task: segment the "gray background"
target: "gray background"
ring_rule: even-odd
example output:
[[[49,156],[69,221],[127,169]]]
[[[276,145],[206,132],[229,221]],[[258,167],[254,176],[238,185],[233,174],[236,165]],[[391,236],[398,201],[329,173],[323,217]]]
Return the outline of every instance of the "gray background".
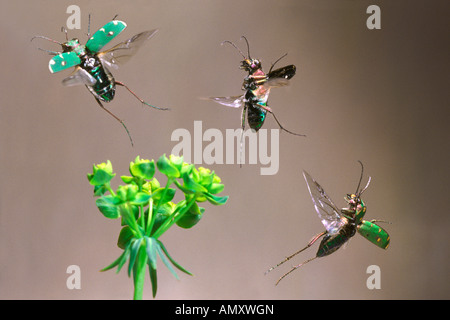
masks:
[[[449,299],[448,119],[449,51],[448,1],[232,1],[170,1],[1,1],[0,172],[0,299],[131,299],[132,283],[125,273],[98,272],[121,253],[115,244],[120,229],[118,221],[106,219],[98,212],[86,176],[93,164],[111,160],[118,175],[127,174],[129,162],[137,156],[153,159],[170,152],[177,143],[170,140],[172,131],[180,127],[193,131],[194,120],[203,120],[203,128],[239,128],[240,111],[202,100],[197,97],[238,95],[245,73],[238,69],[241,56],[230,46],[219,46],[222,40],[231,40],[246,49],[239,36],[247,35],[253,56],[262,60],[265,71],[280,55],[289,52],[279,65],[296,64],[298,71],[289,88],[274,89],[268,102],[286,128],[309,135],[306,139],[280,133],[280,170],[275,176],[260,176],[260,165],[210,165],[222,179],[230,199],[226,206],[206,205],[206,215],[192,230],[173,228],[161,238],[172,255],[196,276],[181,275],[178,282],[160,262],[158,299]],[[82,13],[82,30],[69,30],[69,37],[79,37],[85,44],[88,12],[92,14],[92,33],[118,14],[129,26],[113,43],[118,43],[143,30],[160,28],[160,32],[125,66],[113,74],[153,105],[172,107],[169,113],[145,108],[121,87],[108,107],[127,123],[136,145],[132,148],[122,127],[98,107],[85,87],[64,88],[60,81],[70,73],[49,74],[48,56],[29,41],[33,35],[44,35],[62,41],[66,38],[59,30],[67,21],[66,7],[72,4],[79,5]],[[391,246],[384,252],[357,234],[345,249],[306,265],[274,287],[275,280],[291,266],[315,255],[317,245],[265,277],[264,270],[303,246],[323,228],[316,214],[301,174],[303,168],[318,180],[339,207],[344,207],[343,195],[355,190],[360,172],[358,160],[362,160],[373,181],[363,197],[368,207],[366,219],[386,219],[393,223],[385,226],[391,236]],[[366,29],[366,8],[372,3],[381,6],[381,30]],[[66,268],[73,263],[81,267],[81,290],[66,289]],[[366,268],[372,264],[381,267],[381,290],[368,290]],[[278,128],[271,116],[263,128]],[[150,281],[146,282],[145,298],[151,299]],[[38,42],[47,49],[58,49],[52,43]]]

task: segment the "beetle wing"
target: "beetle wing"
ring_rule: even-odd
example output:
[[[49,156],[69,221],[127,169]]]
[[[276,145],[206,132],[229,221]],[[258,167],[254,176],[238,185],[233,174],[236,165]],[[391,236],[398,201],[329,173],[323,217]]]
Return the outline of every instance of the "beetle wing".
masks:
[[[118,20],[114,20],[109,22],[93,34],[86,44],[86,46],[92,53],[96,53],[119,34],[127,27],[126,23]]]
[[[66,78],[62,80],[62,84],[65,86],[85,85],[92,86],[97,82],[97,80],[85,70],[81,68],[77,68],[73,74]]]
[[[131,38],[115,46],[110,49],[100,53],[98,55],[102,62],[107,65],[116,69],[118,68],[118,64],[122,64],[128,61],[138,50],[144,42],[152,37],[159,29],[153,29],[155,30],[145,31],[135,35]]]
[[[294,76],[296,71],[296,67],[294,65],[290,65],[272,71],[267,74],[267,81],[266,81],[261,85],[266,89],[268,89],[278,87],[286,86],[290,84],[290,79]]]
[[[388,233],[382,228],[376,224],[370,221],[363,220],[361,224],[358,225],[357,230],[360,234],[374,244],[381,248],[386,249],[388,248],[390,242],[390,238]]]
[[[49,69],[51,73],[52,73],[58,72],[78,65],[82,62],[78,56],[75,52],[64,52],[53,57],[49,62]]]
[[[325,227],[328,233],[333,234],[337,232],[340,229],[344,222],[342,220],[339,211],[333,202],[328,196],[320,185],[305,171],[303,171],[303,174],[314,205],[315,209],[319,216],[322,219],[322,223]]]
[[[214,97],[208,98],[206,99],[211,100],[223,105],[230,107],[238,108],[243,106],[244,102],[244,95],[240,95],[240,96],[218,97]]]
[[[296,69],[295,65],[290,65],[283,67],[269,72],[267,75],[269,80],[272,79],[279,78],[283,78],[288,80],[292,78],[295,74],[296,73]]]
[[[290,84],[290,82],[288,79],[282,78],[273,78],[268,80],[261,85],[261,87],[263,87],[267,90],[271,88],[286,86]]]

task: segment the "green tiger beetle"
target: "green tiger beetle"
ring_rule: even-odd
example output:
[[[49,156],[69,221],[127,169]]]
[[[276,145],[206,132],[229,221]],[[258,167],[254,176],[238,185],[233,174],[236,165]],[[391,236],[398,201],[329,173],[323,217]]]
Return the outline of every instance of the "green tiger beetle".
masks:
[[[103,47],[123,31],[127,26],[125,22],[116,20],[117,15],[109,22],[90,36],[90,17],[89,15],[88,36],[89,39],[85,45],[80,44],[79,39],[75,38],[68,40],[67,31],[63,26],[62,30],[66,36],[66,42],[62,43],[44,36],[34,36],[31,41],[38,38],[47,40],[62,46],[62,52],[46,50],[41,48],[37,48],[54,56],[49,62],[49,68],[51,73],[55,73],[75,66],[75,69],[70,76],[61,81],[64,86],[85,85],[93,95],[99,106],[118,121],[125,129],[133,146],[133,141],[129,132],[123,121],[103,106],[102,102],[110,102],[114,99],[116,85],[124,87],[136,98],[143,104],[159,110],[168,110],[168,108],[160,108],[149,104],[139,97],[127,86],[122,82],[116,81],[110,72],[107,67],[111,67],[117,69],[119,64],[126,62],[133,55],[137,52],[139,48],[144,42],[152,37],[158,30],[145,31],[137,34],[125,41],[120,43],[108,50],[100,52]]]
[[[241,139],[241,154],[242,152],[242,140],[246,122],[246,114],[247,112],[248,123],[251,129],[257,132],[263,125],[265,121],[267,112],[271,113],[280,128],[288,133],[299,136],[305,136],[305,135],[292,132],[284,128],[278,120],[270,107],[268,107],[267,103],[271,88],[274,88],[288,85],[291,78],[295,75],[296,71],[295,65],[290,65],[274,70],[272,70],[276,63],[287,55],[286,53],[272,64],[267,74],[263,72],[261,62],[257,59],[250,58],[249,43],[244,35],[240,38],[245,40],[247,45],[247,56],[245,56],[239,48],[232,42],[227,40],[222,42],[221,44],[227,43],[232,45],[245,58],[241,62],[240,68],[248,72],[248,76],[243,80],[242,90],[246,91],[243,95],[224,97],[215,97],[207,98],[221,104],[230,107],[239,108],[243,106],[241,117],[241,126],[242,130]]]
[[[370,184],[371,178],[369,177],[367,184],[362,190],[359,190],[363,175],[364,169],[362,162],[358,161],[361,165],[361,175],[355,194],[347,194],[344,198],[349,207],[338,210],[336,206],[323,189],[306,171],[302,171],[316,211],[326,230],[313,237],[306,247],[287,257],[275,266],[270,268],[265,274],[266,274],[308,248],[314,244],[319,239],[324,236],[319,246],[316,256],[305,261],[298,265],[294,266],[277,281],[276,285],[284,278],[296,269],[317,258],[326,256],[335,252],[355,235],[356,231],[361,235],[379,247],[384,249],[388,248],[390,240],[388,233],[374,222],[389,222],[382,220],[373,220],[369,221],[363,220],[367,208],[361,198],[361,196]]]

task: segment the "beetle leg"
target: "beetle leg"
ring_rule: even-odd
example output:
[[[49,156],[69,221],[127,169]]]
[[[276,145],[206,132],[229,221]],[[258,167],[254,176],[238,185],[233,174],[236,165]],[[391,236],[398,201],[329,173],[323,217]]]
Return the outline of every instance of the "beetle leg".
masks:
[[[114,118],[123,126],[127,133],[130,140],[132,146],[134,146],[134,144],[129,131],[123,121],[124,120],[122,120],[112,113],[112,112],[105,108],[98,98],[95,98],[100,107],[104,110]]]
[[[298,136],[302,136],[306,137],[307,136],[303,134],[299,134],[288,130],[283,127],[276,117],[274,113],[274,112],[271,111],[269,107],[268,113],[269,112],[270,112],[279,126],[280,128],[281,129],[291,134]]]
[[[115,81],[116,84],[124,87],[136,98],[142,103],[153,108],[160,110],[169,110],[169,108],[162,108],[151,105],[150,104],[146,102],[138,96],[127,86],[123,83],[118,81]]]
[[[296,270],[296,269],[309,262],[317,258],[317,256],[314,257],[309,259],[296,266],[295,266],[289,271],[279,278],[275,285],[278,285],[279,282],[288,275],[292,272]]]
[[[243,163],[242,159],[243,147],[243,141],[245,126],[246,115],[247,107],[247,106],[246,103],[242,109],[241,120],[241,127],[242,129],[240,141],[240,155],[239,162],[241,168]]]
[[[307,245],[307,246],[291,255],[285,258],[286,259],[282,261],[275,266],[272,267],[265,272],[266,275],[268,273],[282,264],[286,262],[295,256],[308,248],[314,244],[318,239],[327,234],[327,231],[324,231],[320,233],[313,237]]]

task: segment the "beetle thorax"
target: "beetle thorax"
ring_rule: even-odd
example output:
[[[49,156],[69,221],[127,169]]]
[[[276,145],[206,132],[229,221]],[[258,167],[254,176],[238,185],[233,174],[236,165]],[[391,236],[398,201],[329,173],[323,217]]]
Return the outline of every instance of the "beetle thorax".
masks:
[[[356,207],[356,216],[355,214],[356,222],[359,224],[362,220],[366,212],[366,207],[363,201],[360,198],[360,201],[358,205]]]

